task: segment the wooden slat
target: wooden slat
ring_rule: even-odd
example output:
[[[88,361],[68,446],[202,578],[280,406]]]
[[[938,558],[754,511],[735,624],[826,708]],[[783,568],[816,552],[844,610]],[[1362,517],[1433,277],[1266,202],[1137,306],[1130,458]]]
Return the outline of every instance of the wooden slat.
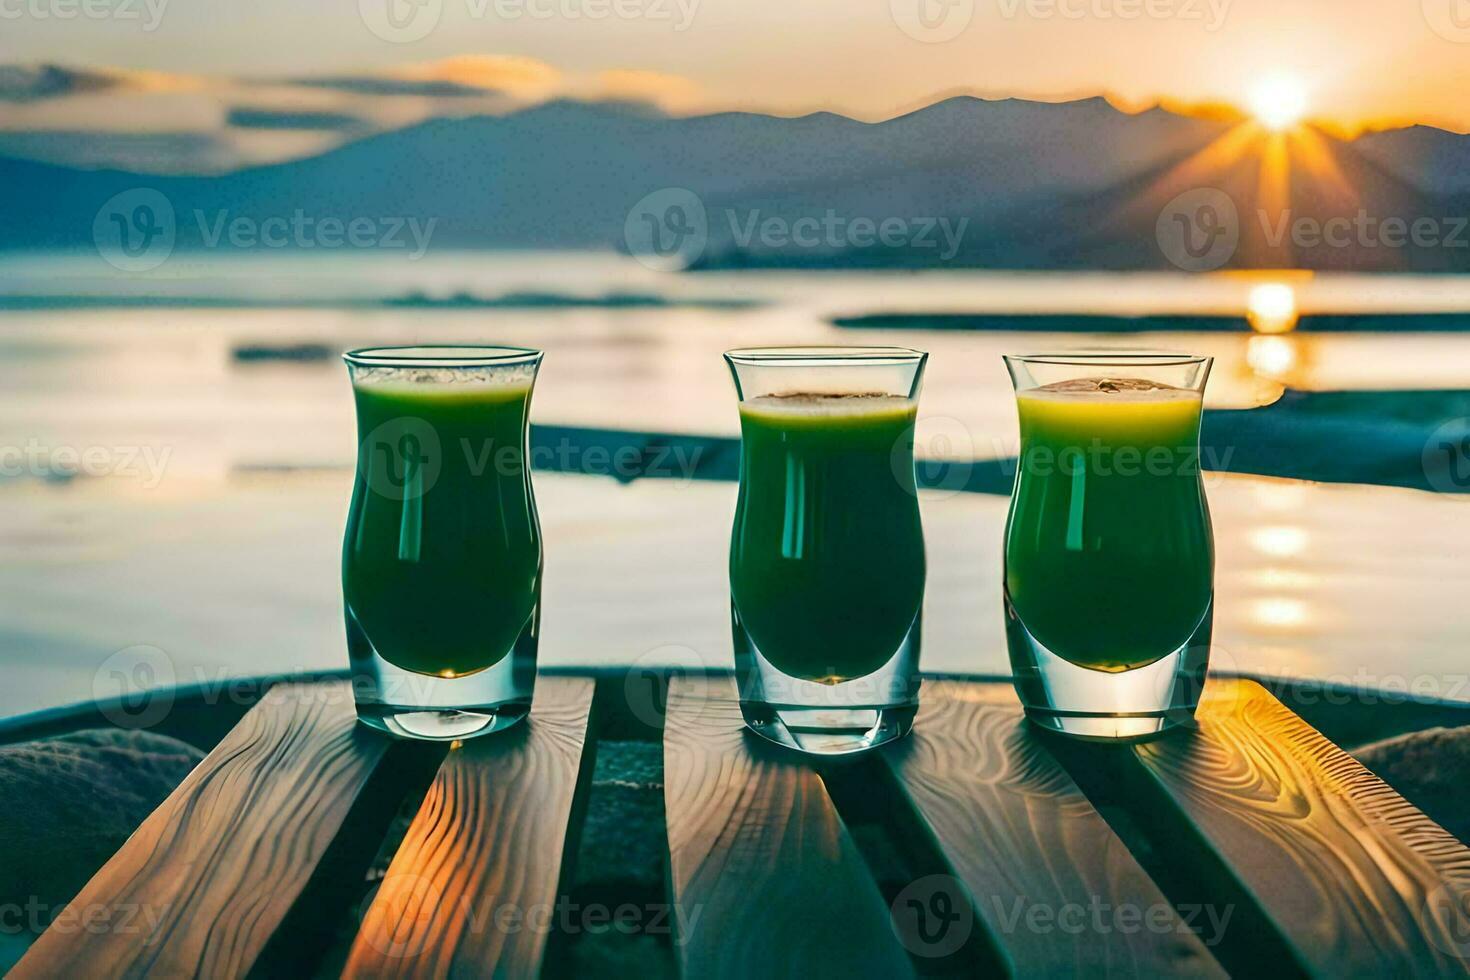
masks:
[[[1224,680],[1211,683],[1199,710],[1199,732],[1140,745],[1133,750],[1144,771],[1147,801],[1213,853],[1284,937],[1301,970],[1323,976],[1460,976],[1470,972],[1470,942],[1463,910],[1470,907],[1470,851],[1251,680]]]
[[[591,762],[591,752],[584,753],[594,688],[592,679],[544,676],[538,680],[531,716],[519,729],[471,741],[449,753],[368,908],[348,960],[343,976],[404,977],[487,976],[529,977],[538,975],[552,924],[580,775]]]
[[[670,857],[670,876],[683,977],[700,978],[908,976],[913,968],[890,927],[888,907],[846,831],[818,775],[794,755],[765,747],[745,733],[732,679],[675,677],[670,681],[665,722],[665,799]]]
[[[1015,975],[1224,976],[1222,970],[1189,926],[1214,939],[1207,921],[1186,923],[1027,724],[1009,686],[927,681],[913,734],[884,752],[884,759],[970,895],[977,916]]]
[[[357,725],[348,682],[276,686],[263,698],[138,829],[17,964],[10,977],[240,976],[248,971],[305,886],[391,742]]]

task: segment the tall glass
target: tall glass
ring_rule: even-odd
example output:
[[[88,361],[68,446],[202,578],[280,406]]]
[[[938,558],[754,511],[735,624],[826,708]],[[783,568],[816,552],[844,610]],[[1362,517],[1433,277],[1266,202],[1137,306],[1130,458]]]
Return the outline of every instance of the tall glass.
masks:
[[[529,401],[542,353],[516,347],[426,347],[365,348],[345,354],[356,402],[359,454],[343,549],[343,586],[347,636],[359,719],[396,735],[427,739],[461,739],[505,729],[528,714],[534,684],[543,550],[526,457]]]
[[[734,350],[726,354],[738,394],[742,434],[740,485],[730,558],[732,628],[742,710],[749,728],[768,739],[811,754],[840,754],[861,751],[902,736],[910,729],[917,705],[920,624],[926,565],[915,483],[913,444],[916,410],[926,353],[902,348],[800,347]]]
[[[1030,719],[1040,726],[1074,736],[1099,739],[1142,738],[1191,721],[1207,668],[1212,622],[1214,541],[1198,464],[1202,398],[1211,358],[1158,352],[1082,351],[1005,358],[1016,390],[1022,448],[1005,536],[1005,605],[1008,645],[1017,691]]]

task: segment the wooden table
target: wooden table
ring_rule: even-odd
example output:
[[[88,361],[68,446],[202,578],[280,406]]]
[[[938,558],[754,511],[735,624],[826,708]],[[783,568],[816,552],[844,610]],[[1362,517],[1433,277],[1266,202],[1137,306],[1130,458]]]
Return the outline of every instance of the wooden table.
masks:
[[[273,685],[77,896],[13,970],[12,977],[305,975],[320,971],[331,921],[374,856],[392,855],[340,959],[343,976],[535,976],[548,969],[548,948],[570,929],[630,929],[665,936],[682,976],[758,978],[941,975],[1159,975],[1462,976],[1470,970],[1470,851],[1251,680],[1212,681],[1195,730],[1136,746],[1106,746],[1057,740],[1027,727],[1008,685],[930,679],[912,737],[855,761],[819,767],[744,734],[732,678],[715,673],[638,678],[542,676],[530,721],[515,731],[451,747],[393,741],[355,724],[350,689],[343,679]],[[656,908],[609,899],[569,918],[563,905],[589,803],[591,766],[606,732],[639,728],[662,743],[667,892]],[[384,839],[406,797],[411,818],[401,841]]]

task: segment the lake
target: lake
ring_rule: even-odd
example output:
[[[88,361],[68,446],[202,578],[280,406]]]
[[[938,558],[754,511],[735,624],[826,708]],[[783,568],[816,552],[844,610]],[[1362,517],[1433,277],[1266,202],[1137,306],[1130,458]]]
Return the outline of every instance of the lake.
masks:
[[[338,351],[363,344],[500,342],[547,349],[532,412],[537,423],[711,435],[737,433],[734,394],[719,353],[730,346],[829,343],[902,344],[932,351],[921,409],[920,452],[957,459],[1005,457],[1015,450],[1015,416],[1001,353],[1052,347],[1129,345],[1192,350],[1217,357],[1207,403],[1217,408],[1268,405],[1284,391],[1470,390],[1470,332],[1412,330],[1414,314],[1470,312],[1470,279],[1408,276],[916,273],[656,273],[615,255],[482,253],[430,256],[416,263],[376,256],[175,256],[150,276],[124,276],[89,254],[8,257],[0,277],[1,528],[7,560],[0,572],[0,654],[13,669],[0,694],[0,716],[91,696],[111,655],[141,644],[158,649],[176,681],[345,665],[336,564],[354,453],[352,402]],[[1235,476],[1210,477],[1219,553],[1219,662],[1266,673],[1348,678],[1379,689],[1413,681],[1453,697],[1470,631],[1453,613],[1469,585],[1470,523],[1464,496]],[[724,568],[734,484],[538,474],[537,489],[548,544],[543,662],[567,665],[648,661],[730,663]],[[999,604],[1001,495],[934,493],[923,498],[931,566],[924,668],[1006,673]],[[1264,333],[1213,330],[1107,334],[843,328],[831,320],[879,313],[1222,314],[1247,312],[1262,286],[1286,289],[1296,312],[1400,317],[1408,330]]]

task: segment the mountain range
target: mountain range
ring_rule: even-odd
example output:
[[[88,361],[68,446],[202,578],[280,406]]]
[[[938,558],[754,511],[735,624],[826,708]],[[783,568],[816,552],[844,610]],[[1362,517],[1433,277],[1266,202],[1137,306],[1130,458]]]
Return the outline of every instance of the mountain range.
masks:
[[[641,249],[648,234],[694,236],[675,264],[702,267],[935,267],[1162,269],[1185,266],[1166,240],[1173,207],[1182,200],[1203,246],[1222,218],[1232,223],[1239,243],[1205,261],[1207,267],[1470,271],[1470,137],[1418,126],[1343,139],[1316,130],[1274,138],[1245,122],[1181,114],[1157,108],[1130,115],[1100,98],[1058,103],[957,97],[875,124],[823,112],[794,118],[743,112],[679,118],[633,103],[553,101],[504,115],[435,120],[358,139],[321,155],[203,177],[81,169],[0,156],[0,250],[94,248],[100,208],[140,188],[159,192],[173,209],[176,249],[268,246],[220,233],[237,222],[260,230],[268,219],[366,219],[376,227],[412,220],[431,230],[434,249]],[[1233,216],[1195,206],[1224,195]],[[1385,223],[1414,227],[1424,234],[1387,235]],[[282,247],[321,245],[311,233]]]

